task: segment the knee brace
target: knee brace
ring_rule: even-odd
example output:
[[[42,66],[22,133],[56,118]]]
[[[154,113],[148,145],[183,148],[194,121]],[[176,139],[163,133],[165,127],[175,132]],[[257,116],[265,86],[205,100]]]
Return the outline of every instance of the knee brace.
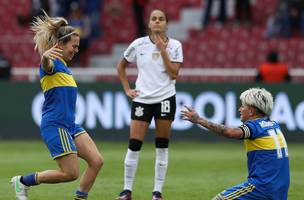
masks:
[[[129,146],[128,148],[133,151],[140,151],[140,150],[142,146],[142,144],[143,142],[139,140],[135,139],[130,139],[129,142]]]
[[[169,139],[167,138],[155,138],[155,147],[158,148],[168,148],[169,144]]]

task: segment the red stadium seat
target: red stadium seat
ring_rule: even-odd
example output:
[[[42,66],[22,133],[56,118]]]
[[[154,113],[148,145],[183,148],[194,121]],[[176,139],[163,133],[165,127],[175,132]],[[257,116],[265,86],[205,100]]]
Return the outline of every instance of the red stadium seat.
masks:
[[[230,67],[256,67],[265,60],[267,53],[273,49],[279,51],[282,61],[287,63],[291,67],[304,67],[304,57],[300,52],[304,52],[304,40],[298,37],[285,39],[281,38],[265,39],[263,35],[265,31],[265,23],[269,14],[273,12],[277,6],[277,0],[255,0],[252,6],[253,20],[253,25],[251,28],[241,27],[235,27],[229,24],[219,28],[211,24],[207,29],[201,30],[188,29],[188,38],[183,42],[184,60],[183,67]],[[32,35],[28,27],[24,28],[19,26],[16,20],[16,16],[20,14],[23,15],[29,13],[31,0],[0,0],[0,23],[2,28],[0,30],[0,50],[12,63],[14,67],[37,66],[39,62],[39,55],[33,51]],[[112,0],[105,0],[102,12],[101,20],[102,26],[102,36],[93,40],[89,49],[89,55],[98,54],[111,54],[113,45],[120,43],[129,43],[136,38],[136,27],[132,10],[127,1],[119,1],[123,8],[122,12],[115,15],[107,10]],[[184,8],[191,7],[202,9],[202,0],[186,0],[182,1],[170,0],[164,0],[162,1],[150,1],[146,9],[146,20],[150,11],[156,8],[161,8],[166,11],[171,21],[176,21],[181,20],[181,13]]]

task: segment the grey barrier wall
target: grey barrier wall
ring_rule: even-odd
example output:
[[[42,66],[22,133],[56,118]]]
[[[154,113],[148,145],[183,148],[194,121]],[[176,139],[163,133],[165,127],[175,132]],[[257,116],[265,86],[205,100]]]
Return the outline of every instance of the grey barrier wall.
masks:
[[[241,124],[239,117],[238,108],[240,104],[239,100],[239,96],[242,91],[252,87],[263,87],[272,92],[275,99],[274,108],[270,118],[281,123],[284,134],[289,141],[304,141],[304,109],[303,86],[295,83],[283,84],[263,84],[257,83],[247,84],[227,83],[223,84],[197,83],[185,83],[181,84],[177,84],[177,110],[174,122],[172,128],[172,140],[196,140],[200,141],[219,140],[224,140],[206,131],[201,127],[192,124],[181,119],[180,112],[184,104],[195,108],[199,114],[206,117],[214,122],[223,123],[229,126],[238,126]],[[76,119],[95,139],[110,140],[124,140],[128,138],[130,118],[130,101],[125,95],[119,83],[107,83],[99,82],[97,83],[84,83],[78,84],[79,91],[76,109]],[[44,100],[39,83],[0,82],[1,97],[0,126],[0,139],[40,139],[39,126],[41,115],[41,108]],[[152,122],[147,138],[150,141],[153,137],[154,125]]]

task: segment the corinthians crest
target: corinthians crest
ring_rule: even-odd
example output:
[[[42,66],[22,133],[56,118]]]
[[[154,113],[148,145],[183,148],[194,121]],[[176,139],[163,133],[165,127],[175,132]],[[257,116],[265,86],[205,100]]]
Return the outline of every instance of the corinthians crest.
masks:
[[[158,52],[153,52],[152,54],[152,58],[153,60],[157,60],[160,56],[160,53]]]
[[[139,117],[143,116],[144,112],[143,113],[144,108],[140,106],[139,106],[134,109],[136,109],[135,112],[135,116]]]

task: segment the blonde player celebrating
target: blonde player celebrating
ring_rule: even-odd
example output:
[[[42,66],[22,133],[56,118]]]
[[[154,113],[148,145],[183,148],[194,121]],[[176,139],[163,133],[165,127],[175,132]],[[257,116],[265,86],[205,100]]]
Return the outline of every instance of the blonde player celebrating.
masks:
[[[259,88],[252,88],[243,92],[240,96],[242,104],[239,109],[241,121],[244,123],[239,127],[228,127],[224,125],[211,122],[199,116],[196,111],[191,108],[187,108],[181,112],[184,119],[196,124],[203,126],[216,134],[231,138],[244,140],[247,153],[248,177],[247,181],[227,189],[215,196],[212,200],[224,200],[228,199],[247,200],[287,200],[290,177],[289,161],[287,145],[284,136],[278,123],[269,119],[273,106],[273,97],[267,90]]]
[[[150,32],[149,36],[136,39],[131,44],[124,53],[124,58],[119,62],[117,70],[126,95],[132,99],[131,121],[130,130],[129,144],[124,163],[124,190],[119,194],[118,200],[131,200],[131,194],[140,152],[144,138],[152,118],[154,118],[156,127],[155,139],[156,153],[154,189],[152,195],[152,200],[162,200],[162,190],[168,165],[168,149],[171,130],[171,125],[174,119],[176,108],[175,91],[175,83],[181,64],[183,61],[182,46],[180,42],[168,37],[166,34],[168,19],[164,12],[160,10],[153,10],[150,15],[148,27]],[[129,63],[136,63],[138,70],[138,75],[135,89],[131,89],[127,78],[126,69]]]
[[[22,176],[15,176],[10,180],[15,190],[16,196],[18,200],[28,200],[27,191],[29,187],[43,183],[57,183],[73,181],[77,179],[79,175],[79,171],[78,156],[86,161],[88,165],[80,180],[80,184],[75,196],[75,200],[83,200],[88,198],[88,194],[103,163],[103,159],[92,139],[82,127],[75,123],[75,110],[77,94],[77,86],[72,75],[70,70],[67,65],[78,51],[80,37],[75,31],[74,27],[69,26],[64,18],[50,18],[45,12],[45,16],[37,18],[33,23],[32,29],[35,33],[34,41],[41,56],[40,72],[41,86],[44,93],[45,101],[42,110],[41,131],[41,135],[50,152],[53,159],[57,162],[60,169],[37,172]]]

